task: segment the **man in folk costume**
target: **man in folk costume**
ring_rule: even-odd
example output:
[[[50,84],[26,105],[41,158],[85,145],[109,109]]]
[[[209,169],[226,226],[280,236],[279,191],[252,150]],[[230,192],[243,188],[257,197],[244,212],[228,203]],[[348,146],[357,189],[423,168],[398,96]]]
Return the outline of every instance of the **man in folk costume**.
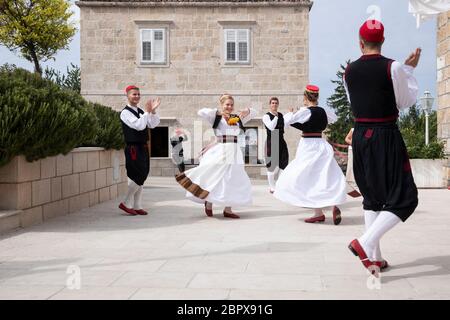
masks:
[[[265,114],[262,119],[267,132],[267,138],[265,148],[267,175],[269,186],[269,192],[274,194],[275,184],[275,176],[280,174],[285,169],[289,162],[289,154],[287,144],[284,138],[284,128],[290,124],[284,122],[284,118],[282,113],[278,112],[279,102],[278,98],[272,97],[270,100],[270,111]]]
[[[121,113],[120,117],[126,145],[125,149],[126,169],[128,178],[128,191],[123,202],[120,203],[119,208],[127,213],[127,215],[147,215],[148,213],[142,208],[142,197],[143,185],[149,173],[150,165],[150,157],[147,143],[149,139],[147,128],[155,128],[160,122],[160,117],[155,113],[160,104],[160,99],[150,100],[145,104],[145,111],[139,108],[138,104],[140,100],[140,91],[138,87],[130,85],[126,89],[128,103]],[[131,200],[133,200],[133,205],[130,204]]]
[[[370,20],[363,23],[359,31],[360,39],[359,43],[363,56],[347,66],[344,77],[344,81],[355,120],[355,124],[352,141],[353,153],[353,167],[355,180],[363,197],[363,202],[366,230],[364,234],[350,243],[349,249],[360,258],[364,266],[374,273],[387,267],[388,263],[382,257],[379,243],[382,236],[401,221],[406,221],[418,205],[417,189],[412,174],[406,147],[396,123],[399,111],[413,105],[416,101],[418,86],[412,72],[420,60],[421,48],[416,49],[406,60],[404,65],[381,55],[381,48],[384,41],[384,28],[382,22]]]
[[[325,217],[323,209],[327,207],[332,207],[333,224],[338,225],[341,221],[341,212],[338,206],[346,201],[347,185],[343,174],[334,157],[333,147],[321,136],[329,123],[336,120],[335,116],[327,113],[324,109],[318,106],[319,88],[313,85],[307,85],[304,94],[304,106],[295,112],[291,111],[284,116],[285,122],[302,131],[302,138],[299,142],[295,158],[284,170],[276,183],[274,195],[277,199],[295,206],[314,209],[314,216],[304,220],[308,223],[325,222]]]

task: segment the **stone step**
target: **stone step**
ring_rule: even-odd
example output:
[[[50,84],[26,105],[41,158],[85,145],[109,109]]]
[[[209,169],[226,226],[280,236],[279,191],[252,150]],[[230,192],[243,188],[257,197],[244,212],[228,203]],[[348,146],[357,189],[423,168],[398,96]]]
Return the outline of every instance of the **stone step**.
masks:
[[[13,231],[20,228],[21,226],[21,221],[20,217],[22,210],[0,210],[0,234],[3,234],[7,232]]]

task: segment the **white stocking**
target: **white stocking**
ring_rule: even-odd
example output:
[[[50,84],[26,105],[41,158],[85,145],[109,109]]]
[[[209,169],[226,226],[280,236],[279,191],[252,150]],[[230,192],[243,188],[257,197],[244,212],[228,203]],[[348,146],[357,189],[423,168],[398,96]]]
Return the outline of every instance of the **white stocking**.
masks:
[[[314,210],[314,217],[319,217],[324,215],[323,211],[321,210],[323,209],[317,208],[315,209]]]
[[[364,210],[365,226],[365,228],[366,232],[379,215],[379,210],[378,212],[369,210]],[[380,248],[380,243],[377,243],[376,248],[375,246],[374,256],[370,257],[367,257],[372,261],[382,261],[382,256]]]
[[[131,199],[138,190],[140,187],[140,186],[130,179],[128,181],[128,190],[123,202],[124,203],[126,207],[130,208],[131,207],[130,202]]]
[[[378,216],[375,220],[362,236],[358,240],[369,258],[376,256],[376,247],[379,243],[381,238],[384,234],[390,230],[402,220],[392,213],[387,211],[381,211]]]
[[[273,172],[269,172],[268,170],[267,175],[268,181],[270,189],[273,190],[275,189],[275,173]]]
[[[140,186],[139,188],[134,195],[134,204],[133,209],[140,210],[142,210],[142,196],[143,186]]]

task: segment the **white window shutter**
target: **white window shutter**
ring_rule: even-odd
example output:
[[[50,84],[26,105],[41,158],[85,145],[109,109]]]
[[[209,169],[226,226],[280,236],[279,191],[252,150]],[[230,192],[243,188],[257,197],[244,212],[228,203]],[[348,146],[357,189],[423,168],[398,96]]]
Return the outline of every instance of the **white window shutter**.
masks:
[[[153,42],[153,62],[160,63],[166,62],[165,61],[165,30],[161,29],[155,29],[157,30],[153,30],[153,38],[152,36]]]
[[[249,60],[249,30],[247,29],[240,29],[242,30],[237,30],[237,40],[238,46],[237,44],[238,50],[238,61],[241,62],[248,62]]]
[[[142,54],[142,61],[143,61],[147,62],[152,60],[152,51],[151,38],[152,40],[151,34],[151,30],[144,29],[146,30],[141,30]]]
[[[237,52],[236,41],[237,36],[236,34],[236,30],[232,29],[226,29],[225,32],[225,41],[226,45],[225,47],[226,53],[225,51],[226,57],[226,61],[231,62],[235,62],[236,60],[236,50]]]

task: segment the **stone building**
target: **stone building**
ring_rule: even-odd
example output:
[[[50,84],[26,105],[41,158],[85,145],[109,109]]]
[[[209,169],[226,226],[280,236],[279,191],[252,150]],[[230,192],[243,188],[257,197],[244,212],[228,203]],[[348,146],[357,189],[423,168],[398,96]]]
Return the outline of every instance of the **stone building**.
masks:
[[[438,116],[438,137],[446,141],[446,153],[450,155],[450,11],[448,11],[439,15],[438,20],[437,51],[437,80],[438,96],[437,100]],[[447,185],[450,186],[450,160],[447,160],[447,164],[444,170],[446,171]]]
[[[280,112],[286,112],[288,107],[296,106],[301,102],[303,90],[308,80],[308,56],[309,12],[313,3],[307,0],[254,0],[250,1],[234,0],[223,1],[191,0],[139,1],[115,0],[82,0],[77,3],[81,10],[81,59],[82,95],[89,100],[102,103],[118,110],[123,108],[125,101],[124,88],[131,83],[139,86],[144,100],[158,96],[163,100],[159,112],[162,117],[161,125],[152,133],[152,175],[171,175],[175,172],[170,159],[169,138],[175,127],[181,126],[187,130],[190,142],[184,144],[185,159],[194,159],[209,138],[210,131],[206,124],[201,122],[196,113],[201,107],[217,107],[220,94],[229,93],[235,97],[236,109],[252,106],[258,110],[258,117],[247,124],[247,135],[256,137],[258,158],[263,160],[265,133],[261,119],[267,110],[270,96],[277,96],[280,100]],[[248,171],[253,177],[260,176],[264,166],[255,162],[255,157],[247,166]],[[290,150],[294,150],[300,134],[294,130],[288,130],[287,140]]]

